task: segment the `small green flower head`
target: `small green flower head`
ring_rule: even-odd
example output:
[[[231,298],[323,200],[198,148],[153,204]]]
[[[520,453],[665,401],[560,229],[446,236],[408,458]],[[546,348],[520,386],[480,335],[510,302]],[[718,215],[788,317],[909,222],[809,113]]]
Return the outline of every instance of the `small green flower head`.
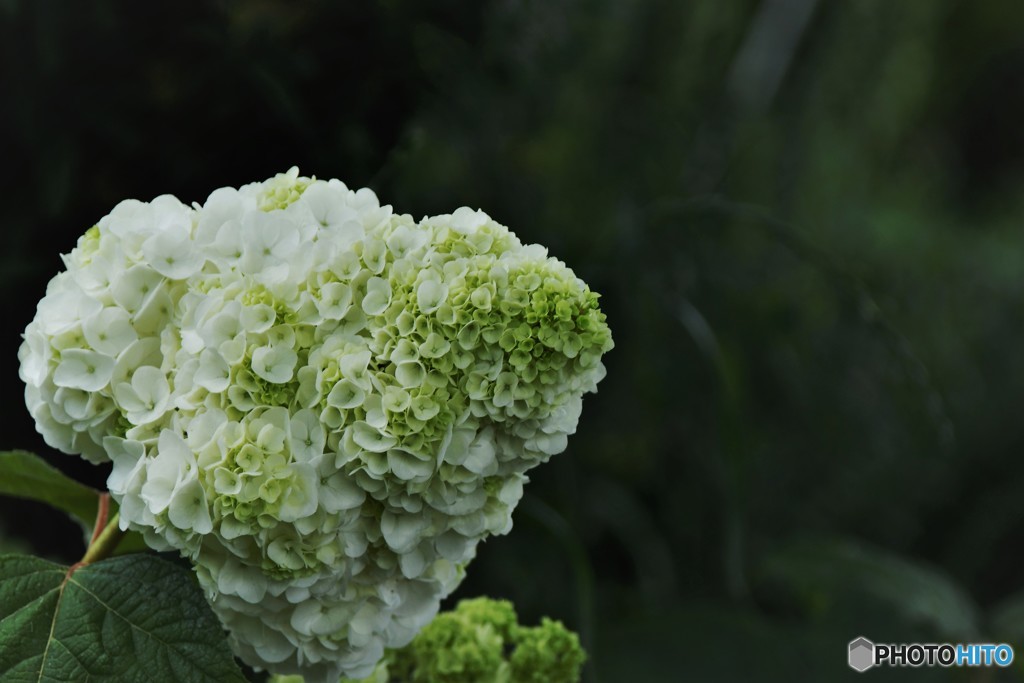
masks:
[[[580,672],[586,656],[580,645],[578,636],[565,628],[561,622],[543,618],[540,626],[529,628],[520,628],[515,635],[516,646],[510,657],[511,681],[515,683],[572,683],[579,680]]]
[[[371,672],[386,649],[404,646],[436,614],[440,601],[457,586],[481,539],[508,532],[528,470],[564,450],[579,418],[583,395],[596,390],[612,339],[596,293],[539,245],[526,245],[486,214],[466,208],[417,222],[382,205],[370,190],[352,191],[339,181],[304,178],[294,169],[262,183],[215,190],[203,204],[186,205],[171,196],[122,203],[83,236],[47,289],[19,353],[28,406],[49,445],[113,466],[107,485],[120,506],[122,524],[142,532],[150,545],[189,557],[239,656],[252,665],[323,681]],[[494,658],[457,649],[469,641],[459,635],[446,666],[481,672]]]
[[[586,657],[577,635],[558,622],[544,617],[540,626],[524,627],[519,625],[513,606],[507,601],[478,598],[460,602],[452,612],[441,613],[404,648],[389,652],[371,677],[358,681],[346,679],[343,683],[577,683]]]

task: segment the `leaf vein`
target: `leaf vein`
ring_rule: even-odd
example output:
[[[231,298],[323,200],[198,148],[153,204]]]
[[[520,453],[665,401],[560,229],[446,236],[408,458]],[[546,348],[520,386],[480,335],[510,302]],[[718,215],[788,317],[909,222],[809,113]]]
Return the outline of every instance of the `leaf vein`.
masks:
[[[54,612],[46,645],[42,654],[38,676],[38,682],[43,681],[43,673],[45,669],[51,643],[54,642],[54,634],[58,618],[63,601],[64,593],[65,589],[71,576],[66,576],[65,580],[61,583],[58,589],[57,603],[54,609]]]

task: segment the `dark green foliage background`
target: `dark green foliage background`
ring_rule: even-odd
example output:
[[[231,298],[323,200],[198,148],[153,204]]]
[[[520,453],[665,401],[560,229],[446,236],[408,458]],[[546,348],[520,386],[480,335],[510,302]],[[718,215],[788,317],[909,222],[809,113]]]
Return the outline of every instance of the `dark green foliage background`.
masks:
[[[2,447],[35,450],[85,482],[101,485],[106,473],[46,450],[18,401],[17,346],[45,286],[78,236],[126,196],[147,200],[164,192],[201,202],[212,188],[262,179],[297,164],[303,172],[372,188],[386,201],[417,217],[466,205],[483,208],[526,240],[543,242],[601,294],[616,341],[599,395],[589,397],[570,450],[535,472],[512,535],[485,543],[460,594],[512,598],[525,624],[550,614],[581,632],[590,653],[589,681],[846,680],[845,644],[859,634],[881,642],[1007,640],[1024,655],[1024,425],[1024,5],[947,0],[922,2],[523,0],[351,3],[323,0],[184,3],[115,1],[1,0],[0,5],[0,188],[0,285],[4,287],[0,379],[14,397]],[[81,530],[39,506],[4,502],[5,542],[73,562],[81,552]],[[971,680],[976,671],[872,671],[877,680]],[[993,680],[1024,679],[1018,664]]]

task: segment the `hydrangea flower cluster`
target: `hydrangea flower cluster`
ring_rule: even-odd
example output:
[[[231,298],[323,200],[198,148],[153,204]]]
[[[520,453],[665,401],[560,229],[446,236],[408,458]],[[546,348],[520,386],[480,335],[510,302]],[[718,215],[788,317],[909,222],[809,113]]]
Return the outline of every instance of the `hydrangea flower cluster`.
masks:
[[[119,504],[122,526],[140,531],[155,549],[176,549],[194,561],[201,584],[240,656],[252,665],[323,681],[368,675],[387,648],[403,646],[436,614],[440,600],[455,588],[482,538],[507,532],[528,470],[564,449],[580,415],[582,394],[596,390],[612,340],[595,293],[539,245],[524,245],[506,228],[468,207],[417,222],[382,205],[371,191],[303,177],[294,169],[267,181],[213,192],[203,205],[186,206],[171,196],[121,203],[81,238],[42,299],[19,352],[27,404],[47,444],[97,463],[113,461],[108,487]]]

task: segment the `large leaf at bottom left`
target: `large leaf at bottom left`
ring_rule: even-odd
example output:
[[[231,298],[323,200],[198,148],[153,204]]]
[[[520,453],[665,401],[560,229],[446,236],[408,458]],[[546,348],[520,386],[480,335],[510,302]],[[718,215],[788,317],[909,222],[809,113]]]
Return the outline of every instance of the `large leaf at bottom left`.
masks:
[[[222,628],[187,569],[155,556],[138,554],[109,559],[84,566],[69,574],[68,568],[36,557],[0,554],[0,681],[27,682],[77,683],[83,681],[175,681],[203,683],[244,683],[245,679],[233,659]]]

